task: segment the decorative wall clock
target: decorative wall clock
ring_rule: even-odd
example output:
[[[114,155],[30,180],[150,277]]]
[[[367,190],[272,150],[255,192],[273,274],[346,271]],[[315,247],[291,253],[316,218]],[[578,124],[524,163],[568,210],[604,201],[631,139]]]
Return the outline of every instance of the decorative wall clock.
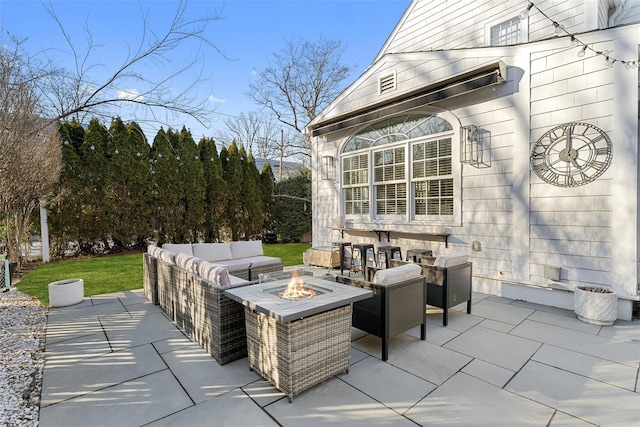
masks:
[[[612,158],[612,142],[608,135],[598,127],[585,123],[573,122],[557,126],[547,132],[534,144],[531,152],[530,161],[533,171],[544,181],[550,184],[562,187],[574,187],[584,185],[595,180],[603,174],[611,164]]]

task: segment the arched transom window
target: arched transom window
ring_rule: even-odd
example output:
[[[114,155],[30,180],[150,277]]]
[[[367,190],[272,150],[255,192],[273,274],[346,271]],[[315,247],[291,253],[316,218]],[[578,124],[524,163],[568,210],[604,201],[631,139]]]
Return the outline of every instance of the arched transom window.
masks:
[[[345,215],[360,216],[367,219],[435,220],[440,222],[452,219],[454,214],[454,190],[452,140],[454,135],[453,128],[448,121],[436,115],[410,114],[385,119],[363,129],[348,139],[343,146],[341,157],[342,168],[342,191]]]

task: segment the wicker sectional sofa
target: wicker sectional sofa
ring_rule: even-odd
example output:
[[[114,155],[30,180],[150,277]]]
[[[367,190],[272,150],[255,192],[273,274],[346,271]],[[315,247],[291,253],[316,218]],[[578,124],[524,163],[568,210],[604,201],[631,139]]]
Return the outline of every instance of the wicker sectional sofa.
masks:
[[[212,355],[221,365],[247,356],[245,319],[243,306],[225,296],[224,291],[230,288],[256,283],[231,274],[226,267],[186,253],[176,253],[164,248],[150,246],[143,256],[144,282],[144,289],[146,297],[157,305],[193,339]],[[260,265],[254,271],[264,271],[269,268],[282,270],[282,262],[276,257],[277,262]]]
[[[235,242],[217,243],[170,244],[164,244],[162,247],[174,253],[191,255],[219,266],[225,267],[230,274],[239,278],[252,281],[258,280],[259,274],[264,273],[278,271],[282,271],[282,263],[279,258],[264,256],[261,241],[233,241]]]

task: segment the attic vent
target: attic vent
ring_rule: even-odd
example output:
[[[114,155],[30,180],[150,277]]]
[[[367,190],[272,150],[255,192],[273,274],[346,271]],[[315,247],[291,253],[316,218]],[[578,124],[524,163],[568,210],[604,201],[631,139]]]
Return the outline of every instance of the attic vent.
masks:
[[[394,73],[384,76],[379,79],[379,94],[382,94],[395,90],[396,86],[396,74],[394,71]]]

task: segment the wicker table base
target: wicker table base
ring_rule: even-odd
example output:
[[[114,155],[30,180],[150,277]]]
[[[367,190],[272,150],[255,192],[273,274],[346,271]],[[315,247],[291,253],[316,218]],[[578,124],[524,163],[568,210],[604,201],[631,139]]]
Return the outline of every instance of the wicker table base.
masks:
[[[245,307],[248,356],[250,367],[270,382],[278,389],[287,395],[291,403],[294,396],[309,388],[326,380],[341,372],[348,372],[350,349],[352,306],[350,304],[302,319],[284,323],[261,313],[256,313]]]

